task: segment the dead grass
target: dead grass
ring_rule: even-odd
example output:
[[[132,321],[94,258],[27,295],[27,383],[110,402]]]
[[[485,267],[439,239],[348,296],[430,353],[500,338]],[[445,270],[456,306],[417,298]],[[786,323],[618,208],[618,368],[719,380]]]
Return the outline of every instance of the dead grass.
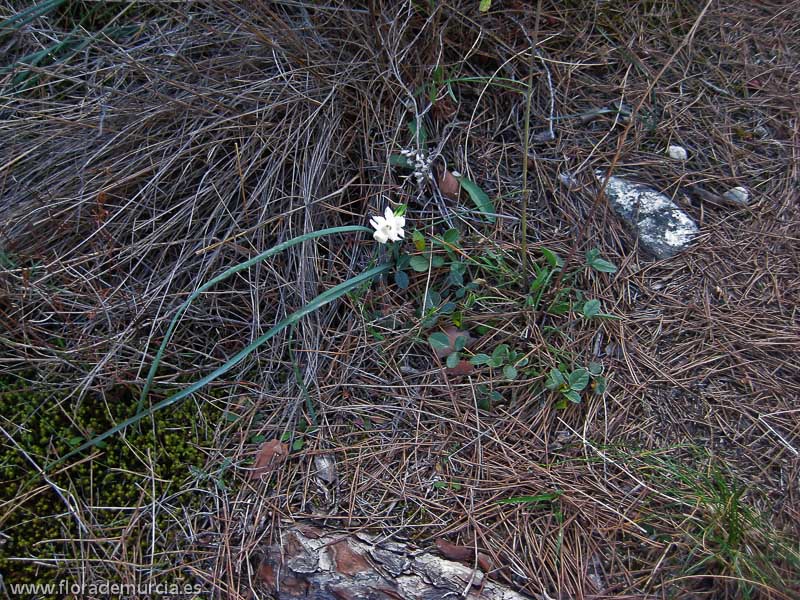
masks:
[[[567,334],[562,351],[602,362],[612,379],[609,393],[560,412],[533,377],[508,385],[481,372],[466,378],[448,377],[421,341],[416,308],[426,283],[420,275],[405,292],[384,283],[310,315],[293,334],[297,363],[320,422],[301,450],[263,483],[249,481],[247,466],[260,445],[252,436],[276,437],[309,420],[284,335],[276,337],[218,385],[233,419],[219,424],[216,448],[207,449],[209,472],[230,459],[237,485],[215,490],[204,510],[190,516],[192,534],[171,558],[223,597],[245,597],[258,582],[250,560],[287,520],[310,519],[341,529],[366,529],[427,546],[440,537],[477,547],[494,558],[498,578],[537,598],[798,596],[800,357],[798,223],[798,33],[792,3],[710,3],[706,12],[697,2],[543,2],[539,16],[527,2],[497,1],[486,16],[466,1],[436,3],[433,11],[409,3],[247,4],[220,2],[129,10],[117,21],[136,30],[101,36],[70,60],[34,67],[26,90],[13,80],[23,67],[4,75],[0,127],[0,247],[9,261],[0,273],[1,365],[4,374],[36,367],[41,386],[74,390],[73,401],[116,385],[140,386],[170,316],[187,294],[224,268],[306,231],[359,222],[391,200],[408,203],[410,224],[430,232],[450,218],[467,232],[465,248],[473,254],[492,248],[519,264],[524,95],[485,80],[492,76],[526,82],[531,43],[542,52],[534,63],[532,136],[546,130],[551,98],[544,63],[553,78],[556,140],[530,145],[529,261],[540,259],[540,245],[576,258],[595,245],[621,268],[617,276],[585,275],[580,285],[622,320],[604,322],[598,332],[522,310],[523,292],[503,281],[487,282],[489,299],[464,314],[468,323],[495,322],[476,350],[506,342],[550,366],[541,326],[556,324]],[[320,291],[364,269],[375,252],[371,241],[340,239],[306,244],[221,286],[186,312],[158,381],[162,395],[214,367]],[[462,203],[418,193],[387,167],[387,156],[407,142],[408,104],[439,64],[451,78],[483,78],[454,84],[458,102],[442,101],[426,113],[429,136],[450,167],[468,174],[494,197],[502,218],[488,227]],[[664,190],[697,220],[702,232],[690,251],[658,264],[645,257],[602,202],[596,205],[592,173],[615,159],[617,171]],[[69,20],[44,17],[0,39],[10,62],[45,47],[69,29]],[[609,117],[586,122],[579,115],[621,101],[639,109],[625,138]],[[737,184],[752,190],[753,206],[739,210],[706,199]],[[506,402],[487,411],[477,408],[477,384],[503,391]],[[506,505],[502,498],[560,492],[552,503]],[[337,483],[319,478],[320,455],[336,459]],[[686,166],[663,156],[673,142],[689,150]],[[88,540],[82,552],[85,565],[102,554],[102,540]],[[562,172],[573,173],[584,186],[573,193],[558,183]],[[145,557],[132,569],[152,575]],[[5,3],[0,19],[19,9]]]

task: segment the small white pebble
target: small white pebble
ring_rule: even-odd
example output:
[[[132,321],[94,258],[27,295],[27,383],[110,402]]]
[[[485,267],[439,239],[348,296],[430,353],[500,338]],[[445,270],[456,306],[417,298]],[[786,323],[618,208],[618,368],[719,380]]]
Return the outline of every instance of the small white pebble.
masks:
[[[749,200],[749,194],[748,190],[743,187],[736,187],[729,190],[723,194],[723,197],[733,202],[744,205],[747,205]]]
[[[560,182],[569,190],[572,191],[577,190],[580,186],[578,181],[571,173],[567,172],[563,172],[558,175]]]
[[[668,154],[672,159],[677,160],[683,161],[687,160],[688,155],[686,149],[681,146],[673,145],[668,146]]]
[[[450,173],[456,178],[461,177],[461,173],[455,170],[454,170]]]

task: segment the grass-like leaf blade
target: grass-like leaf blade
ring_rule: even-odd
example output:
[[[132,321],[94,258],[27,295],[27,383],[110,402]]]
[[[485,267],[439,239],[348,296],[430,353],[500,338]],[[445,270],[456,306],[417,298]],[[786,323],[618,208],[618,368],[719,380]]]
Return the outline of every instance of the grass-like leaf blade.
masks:
[[[501,504],[509,505],[518,504],[528,504],[549,503],[559,498],[564,493],[560,491],[556,491],[556,492],[533,495],[518,496],[500,500],[496,503]]]
[[[466,190],[479,212],[491,223],[495,223],[496,219],[495,215],[496,211],[495,207],[492,201],[489,197],[476,183],[465,177],[457,177],[459,183],[464,190]]]
[[[351,225],[324,229],[304,234],[277,245],[266,251],[261,253],[250,259],[232,267],[205,283],[189,296],[177,310],[168,327],[163,340],[154,358],[141,393],[137,409],[137,413],[141,412],[167,345],[169,342],[181,316],[192,302],[205,291],[236,273],[248,268],[259,262],[302,242],[324,236],[340,233],[361,232],[372,233],[372,229],[364,226]]]
[[[294,324],[306,315],[335,300],[364,283],[392,269],[392,264],[384,264],[372,268],[331,288],[320,294],[303,307],[282,320],[215,370],[177,393],[143,410],[138,411],[135,415],[123,421],[107,431],[94,437],[45,468],[50,469],[62,463],[69,458],[84,451],[160,410],[176,403],[192,394],[230,370],[255,350],[284,329]]]

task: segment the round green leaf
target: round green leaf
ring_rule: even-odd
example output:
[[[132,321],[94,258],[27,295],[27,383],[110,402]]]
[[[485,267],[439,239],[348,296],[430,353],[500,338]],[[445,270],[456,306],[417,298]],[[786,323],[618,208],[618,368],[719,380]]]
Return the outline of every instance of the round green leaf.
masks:
[[[601,304],[599,300],[593,299],[586,302],[583,307],[583,315],[587,318],[593,317],[599,313],[601,308]]]
[[[394,275],[394,279],[397,286],[402,289],[406,289],[409,285],[409,278],[408,274],[404,271],[397,271]]]
[[[568,377],[568,383],[571,390],[580,391],[586,388],[589,382],[589,373],[586,369],[578,368],[571,372]]]
[[[545,384],[546,388],[554,391],[561,387],[564,383],[564,379],[563,375],[560,370],[556,369],[552,369],[549,374]]]
[[[429,264],[428,258],[422,255],[415,255],[411,257],[409,264],[412,269],[417,272],[425,272],[428,270]]]
[[[435,332],[428,337],[428,341],[434,351],[441,351],[446,350],[450,348],[450,342],[448,337],[445,333],[441,332]]]
[[[457,229],[453,228],[446,231],[443,236],[443,240],[448,243],[453,245],[457,244],[460,238],[460,233]]]
[[[485,365],[489,363],[492,358],[486,354],[480,353],[482,354],[477,354],[471,357],[469,362],[476,366],[480,366]]]

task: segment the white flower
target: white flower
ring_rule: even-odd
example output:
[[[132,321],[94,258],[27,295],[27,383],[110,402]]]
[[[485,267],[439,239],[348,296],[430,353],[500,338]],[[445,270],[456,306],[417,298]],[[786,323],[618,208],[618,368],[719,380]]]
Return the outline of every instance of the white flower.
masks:
[[[375,230],[372,237],[379,243],[384,244],[388,241],[396,242],[405,237],[403,229],[406,219],[402,216],[396,216],[388,206],[384,213],[384,217],[377,216],[370,219],[370,224]]]
[[[687,160],[688,155],[686,149],[681,146],[673,145],[669,145],[667,151],[671,159],[683,161]]]

